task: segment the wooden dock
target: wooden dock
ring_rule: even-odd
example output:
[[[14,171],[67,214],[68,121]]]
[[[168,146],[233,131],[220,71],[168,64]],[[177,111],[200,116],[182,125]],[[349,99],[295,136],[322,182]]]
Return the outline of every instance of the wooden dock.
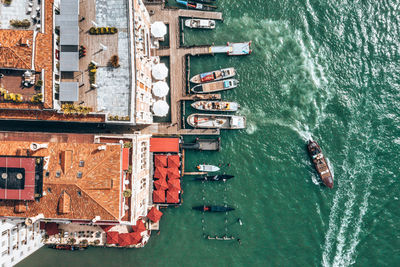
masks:
[[[201,99],[220,99],[221,95],[217,94],[204,96],[188,95],[186,91],[187,85],[187,75],[186,77],[187,64],[186,59],[187,55],[199,55],[210,54],[210,46],[181,47],[180,22],[181,17],[190,17],[219,20],[222,20],[222,12],[211,12],[192,10],[165,8],[162,4],[158,5],[148,5],[147,8],[151,15],[151,22],[162,21],[169,27],[169,48],[160,49],[155,51],[155,55],[162,57],[169,57],[170,89],[171,105],[171,123],[162,123],[156,126],[151,126],[146,130],[152,133],[156,129],[158,134],[163,134],[167,135],[171,134],[186,135],[220,135],[219,129],[184,129],[185,122],[183,117],[182,119],[181,101]]]

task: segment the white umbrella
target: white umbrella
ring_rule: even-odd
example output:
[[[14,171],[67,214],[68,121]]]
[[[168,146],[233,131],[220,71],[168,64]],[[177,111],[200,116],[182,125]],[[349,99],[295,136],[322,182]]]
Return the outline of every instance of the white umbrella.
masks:
[[[152,24],[151,25],[151,33],[154,37],[158,38],[162,38],[167,33],[167,29],[166,25],[162,22],[161,21],[157,21]]]
[[[164,63],[159,63],[161,64],[157,64],[152,67],[152,75],[154,79],[159,80],[164,80],[168,75],[168,69]]]
[[[169,107],[168,103],[162,100],[157,100],[153,105],[153,111],[154,115],[160,117],[164,117],[168,114],[169,108]]]
[[[158,97],[163,97],[167,95],[169,90],[169,87],[167,83],[163,81],[159,81],[155,83],[153,83],[153,85],[152,90],[154,95]]]

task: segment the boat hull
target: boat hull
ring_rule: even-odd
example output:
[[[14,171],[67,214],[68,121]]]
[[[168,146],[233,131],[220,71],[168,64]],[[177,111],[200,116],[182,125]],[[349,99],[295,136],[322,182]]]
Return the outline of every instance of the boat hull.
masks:
[[[195,128],[218,129],[244,129],[246,126],[246,118],[243,116],[230,115],[218,114],[203,114],[195,113],[188,116],[187,121],[189,125]]]
[[[215,22],[214,20],[200,19],[187,19],[185,22],[185,26],[189,28],[198,29],[214,29],[215,27]]]
[[[197,101],[191,104],[191,106],[197,110],[206,111],[225,112],[234,112],[238,110],[240,106],[239,104],[235,102],[219,101]]]
[[[215,172],[220,170],[220,168],[218,167],[213,165],[201,164],[202,165],[198,165],[197,168],[199,171],[210,172]]]
[[[204,212],[227,212],[235,210],[233,207],[225,206],[212,206],[204,205],[202,206],[195,206],[191,208],[194,210],[196,210]]]
[[[232,89],[237,87],[239,83],[236,79],[229,79],[225,80],[215,81],[212,82],[200,84],[197,85],[192,88],[191,89],[192,92],[198,94],[205,94],[210,93],[227,90]]]
[[[328,187],[329,188],[333,188],[334,184],[333,179],[333,177],[326,160],[318,143],[312,140],[309,140],[307,146],[308,152],[311,159],[318,174],[324,185]]]
[[[236,72],[235,68],[231,67],[230,68],[226,68],[203,73],[193,76],[190,80],[190,82],[197,84],[215,81],[231,78],[235,76]]]

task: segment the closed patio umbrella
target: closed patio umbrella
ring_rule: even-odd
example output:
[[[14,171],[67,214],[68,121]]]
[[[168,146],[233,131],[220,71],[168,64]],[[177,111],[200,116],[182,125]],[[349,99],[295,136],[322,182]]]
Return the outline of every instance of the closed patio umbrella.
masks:
[[[158,179],[160,180],[155,180],[154,182],[154,186],[155,186],[157,190],[166,190],[168,187],[168,185],[165,179]]]
[[[160,63],[155,65],[152,67],[152,75],[154,79],[159,80],[164,80],[168,75],[168,69],[164,63]]]
[[[168,103],[162,100],[159,100],[153,104],[153,111],[154,115],[160,117],[164,117],[168,114],[169,110],[169,106]]]
[[[153,193],[153,202],[156,203],[165,203],[165,191],[163,190],[154,190]]]
[[[158,222],[161,218],[163,214],[163,213],[156,208],[157,207],[152,207],[150,211],[148,212],[147,217],[149,219],[154,222]]]
[[[165,24],[164,23],[160,21],[157,21],[152,24],[151,25],[151,33],[154,37],[159,38],[160,38],[164,37],[167,32],[167,28]]]
[[[163,97],[167,95],[169,91],[169,87],[167,83],[163,81],[159,81],[155,83],[153,83],[152,88],[153,94],[158,97]]]
[[[174,190],[179,191],[181,190],[180,179],[169,179],[168,182],[168,190]]]

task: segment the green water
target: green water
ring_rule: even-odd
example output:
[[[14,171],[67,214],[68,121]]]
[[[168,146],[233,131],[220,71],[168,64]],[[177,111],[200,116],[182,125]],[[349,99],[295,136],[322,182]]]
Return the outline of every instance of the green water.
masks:
[[[228,57],[224,55],[191,58],[192,73],[232,66],[237,69],[240,87],[222,94],[225,99],[239,101],[243,109],[239,113],[247,116],[248,126],[247,130],[222,133],[222,152],[187,152],[186,166],[188,171],[198,163],[232,163],[223,170],[237,177],[224,184],[200,184],[190,181],[190,177],[183,177],[184,203],[180,208],[171,208],[165,211],[161,224],[161,234],[153,236],[145,249],[91,249],[81,252],[67,252],[42,249],[21,263],[20,266],[289,266],[400,266],[399,187],[399,154],[400,134],[399,123],[400,96],[399,1],[348,1],[218,0],[223,9],[225,21],[213,31],[200,31],[186,30],[185,44],[223,44],[229,41],[253,41],[253,54],[246,57]],[[311,136],[320,143],[334,173],[335,187],[332,191],[320,186],[305,149],[305,141]],[[210,203],[218,204],[225,201],[237,208],[228,215],[202,215],[191,210],[192,205],[203,203],[203,197]],[[202,238],[203,232],[211,235],[228,233],[240,238],[243,243],[210,241]],[[241,227],[235,220],[240,217],[244,223]]]

